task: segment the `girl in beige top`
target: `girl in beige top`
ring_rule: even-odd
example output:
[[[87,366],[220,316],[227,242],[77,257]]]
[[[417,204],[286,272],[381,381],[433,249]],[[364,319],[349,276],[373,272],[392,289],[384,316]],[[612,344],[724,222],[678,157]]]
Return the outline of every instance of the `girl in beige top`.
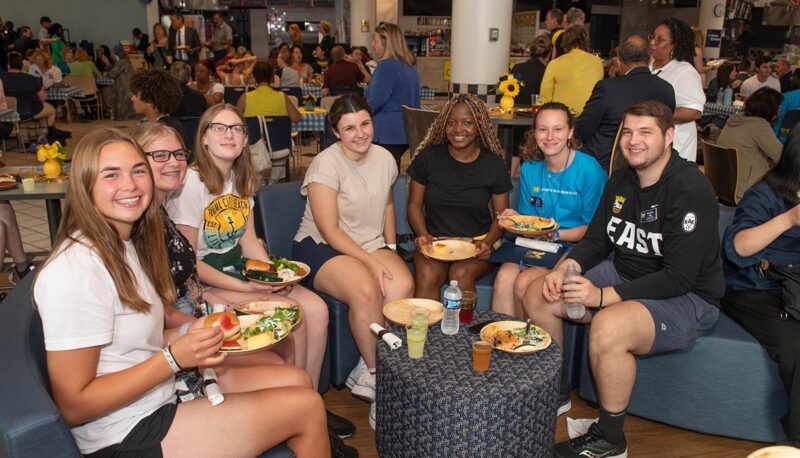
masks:
[[[363,97],[355,94],[346,94],[335,101],[330,111],[330,124],[338,141],[315,158],[306,175],[300,192],[308,196],[305,212],[293,245],[293,258],[309,265],[312,272],[309,276],[315,290],[325,293],[349,305],[349,324],[362,357],[346,383],[354,395],[373,401],[375,397],[375,338],[369,328],[372,322],[383,323],[382,305],[395,300],[412,297],[415,284],[406,265],[396,253],[395,211],[392,196],[392,187],[398,172],[392,155],[382,147],[372,144],[373,132],[371,110]]]

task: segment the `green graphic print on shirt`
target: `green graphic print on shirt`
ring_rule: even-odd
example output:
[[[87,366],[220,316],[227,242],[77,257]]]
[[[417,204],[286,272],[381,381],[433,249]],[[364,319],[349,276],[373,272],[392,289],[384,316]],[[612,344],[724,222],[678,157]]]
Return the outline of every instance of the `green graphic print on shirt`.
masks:
[[[226,249],[234,247],[238,242],[239,238],[244,234],[248,217],[250,213],[250,204],[248,199],[232,194],[226,194],[218,197],[208,204],[204,210],[203,237],[208,247],[212,249]]]

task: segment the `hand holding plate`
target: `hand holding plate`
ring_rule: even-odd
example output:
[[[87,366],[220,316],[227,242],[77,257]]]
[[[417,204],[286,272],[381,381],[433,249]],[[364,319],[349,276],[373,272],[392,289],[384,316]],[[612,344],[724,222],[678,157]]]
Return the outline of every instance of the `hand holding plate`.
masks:
[[[415,239],[415,243],[418,251],[422,250],[422,247],[428,245],[429,249],[433,242],[433,238],[434,237],[429,234],[425,234],[420,236]]]
[[[474,241],[475,247],[476,245],[477,252],[475,256],[478,259],[484,260],[488,259],[491,254],[491,245],[490,245],[482,240]]]

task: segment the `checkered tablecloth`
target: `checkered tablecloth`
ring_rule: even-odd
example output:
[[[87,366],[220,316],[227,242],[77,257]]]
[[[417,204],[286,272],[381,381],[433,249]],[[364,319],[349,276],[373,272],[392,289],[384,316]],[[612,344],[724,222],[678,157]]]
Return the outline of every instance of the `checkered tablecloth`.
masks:
[[[297,124],[292,124],[292,130],[296,132],[312,132],[316,131],[325,132],[325,124],[327,113],[311,113],[307,112],[303,109],[300,109],[301,117],[301,121]]]
[[[303,96],[311,94],[315,96],[318,100],[321,96],[321,92],[322,84],[314,83],[306,83],[301,86]]]
[[[702,115],[707,116],[711,115],[722,116],[730,116],[735,114],[741,111],[741,107],[733,106],[729,106],[720,104],[712,103],[705,103]]]
[[[5,109],[0,111],[0,122],[15,122],[20,121],[20,117],[18,112],[13,109]]]
[[[113,78],[106,76],[101,76],[96,78],[96,85],[101,86],[110,86],[114,85],[114,78]]]
[[[424,100],[427,99],[433,99],[435,96],[434,90],[426,86],[420,86],[420,99]],[[367,97],[369,91],[369,87],[368,85],[364,87],[364,96]]]
[[[80,97],[84,96],[83,90],[81,88],[73,86],[69,86],[65,87],[57,87],[59,88],[52,87],[46,91],[46,100],[67,100],[69,96]]]

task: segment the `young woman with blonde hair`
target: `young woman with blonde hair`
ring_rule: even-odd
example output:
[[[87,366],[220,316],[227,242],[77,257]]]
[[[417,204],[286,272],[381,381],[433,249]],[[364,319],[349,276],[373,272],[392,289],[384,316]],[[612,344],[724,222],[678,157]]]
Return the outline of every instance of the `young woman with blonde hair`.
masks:
[[[408,147],[408,142],[403,120],[402,104],[416,109],[420,107],[420,78],[415,66],[416,60],[407,45],[401,29],[395,24],[382,22],[374,30],[372,44],[378,64],[372,76],[367,96],[367,100],[373,112],[374,132],[374,143],[379,144],[391,152],[395,159],[398,170],[400,170],[402,156]]]
[[[75,148],[64,214],[51,255],[40,270],[33,288],[34,299],[42,318],[49,376],[53,398],[82,453],[108,455],[127,453],[135,456],[194,454],[225,456],[235,445],[237,454],[255,456],[284,441],[299,456],[329,456],[323,402],[301,370],[284,367],[259,367],[257,378],[250,368],[228,368],[218,381],[227,398],[221,409],[201,399],[175,405],[175,373],[184,367],[215,366],[226,358],[219,351],[222,341],[220,328],[196,326],[181,336],[178,329],[165,329],[163,304],[170,304],[176,299],[164,246],[164,229],[158,206],[152,204],[153,176],[145,155],[131,138],[117,129],[102,128],[91,131]],[[289,377],[280,376],[277,371],[296,371]],[[294,386],[261,389],[288,382]],[[305,420],[297,423],[298,414]]]

